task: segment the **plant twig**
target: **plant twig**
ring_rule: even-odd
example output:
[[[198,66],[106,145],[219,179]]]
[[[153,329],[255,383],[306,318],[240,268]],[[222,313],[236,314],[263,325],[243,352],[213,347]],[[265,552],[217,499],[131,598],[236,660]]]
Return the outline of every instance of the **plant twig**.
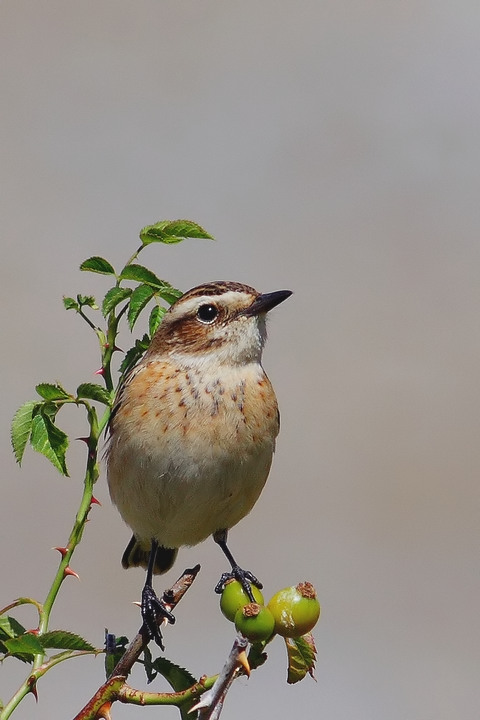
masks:
[[[238,674],[242,669],[247,675],[251,674],[246,654],[246,649],[248,645],[248,640],[239,633],[235,639],[232,649],[222,670],[212,688],[202,696],[201,700],[196,705],[191,708],[190,712],[199,710],[198,720],[218,720],[223,707],[224,700],[229,689]]]
[[[75,716],[74,720],[94,720],[101,717],[102,707],[107,703],[112,703],[117,700],[142,704],[135,693],[139,693],[127,686],[125,682],[134,664],[147,646],[150,639],[146,626],[143,624],[139,631],[130,644],[122,657],[115,667],[111,675],[79,713]],[[165,591],[162,600],[172,609],[177,605],[194,581],[200,569],[200,565],[196,565],[193,569],[186,569],[182,575],[169,590]],[[168,696],[172,698],[176,695],[182,695],[182,703],[186,698],[185,693],[149,693],[148,695],[157,696],[157,705],[161,696]],[[201,682],[197,684],[195,695],[206,688]],[[159,615],[158,620],[162,621],[163,617]]]

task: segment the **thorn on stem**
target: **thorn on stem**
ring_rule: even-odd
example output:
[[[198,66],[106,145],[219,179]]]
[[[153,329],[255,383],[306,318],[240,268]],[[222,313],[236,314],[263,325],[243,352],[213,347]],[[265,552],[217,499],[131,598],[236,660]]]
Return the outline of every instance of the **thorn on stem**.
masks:
[[[237,659],[239,663],[243,668],[244,669],[247,676],[249,677],[251,673],[251,671],[246,652],[244,649],[243,651],[239,653]]]
[[[69,566],[67,566],[64,570],[64,576],[73,576],[77,578],[78,579],[80,579],[78,574]]]
[[[90,503],[91,506],[95,504],[101,506],[101,502],[94,496],[92,494],[92,497]]]
[[[97,375],[101,375],[103,376],[105,372],[105,370],[102,366],[101,368],[95,371],[94,374]]]
[[[57,550],[64,558],[68,551],[68,548],[66,547],[54,547],[51,549]]]
[[[38,703],[38,695],[36,686],[37,680],[34,676],[30,676],[28,680],[29,690],[34,696],[37,703]]]
[[[99,708],[96,714],[96,718],[103,720],[111,720],[110,708],[111,708],[112,703],[109,701],[107,701]]]

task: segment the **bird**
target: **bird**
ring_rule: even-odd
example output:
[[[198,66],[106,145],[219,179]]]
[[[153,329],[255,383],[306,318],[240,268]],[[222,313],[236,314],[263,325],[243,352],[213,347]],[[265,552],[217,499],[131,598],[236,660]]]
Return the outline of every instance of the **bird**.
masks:
[[[233,577],[240,581],[253,602],[251,584],[263,587],[253,574],[239,566],[227,545],[228,531],[250,512],[261,494],[270,470],[280,423],[276,396],[262,365],[262,353],[266,339],[266,314],[293,294],[289,290],[261,293],[241,282],[215,281],[197,286],[183,294],[166,312],[143,357],[129,373],[117,391],[109,424],[109,438],[106,452],[107,478],[111,499],[133,534],[122,558],[123,567],[141,566],[147,570],[141,605],[142,617],[150,636],[163,648],[161,635],[156,619],[158,612],[170,622],[175,622],[172,613],[156,595],[152,585],[153,575],[165,573],[172,567],[180,547],[196,545],[211,536],[223,551],[232,569],[223,575],[214,590],[221,592],[227,580]]]

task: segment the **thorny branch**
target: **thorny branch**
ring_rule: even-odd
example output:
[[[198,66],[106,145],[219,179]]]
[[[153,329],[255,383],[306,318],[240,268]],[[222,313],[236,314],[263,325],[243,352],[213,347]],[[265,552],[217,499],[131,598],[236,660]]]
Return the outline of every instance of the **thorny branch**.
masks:
[[[234,642],[232,649],[226,662],[222,670],[212,688],[205,693],[201,699],[190,711],[199,710],[198,720],[218,720],[223,707],[224,700],[231,685],[238,674],[242,671],[246,674],[250,676],[250,669],[246,654],[246,649],[249,641],[240,634],[238,634]]]
[[[134,664],[139,658],[149,642],[149,636],[146,628],[143,624],[138,633],[131,643],[107,680],[79,713],[75,716],[74,720],[96,720],[100,718],[110,718],[109,709],[112,703],[118,700],[125,702],[135,702],[134,696],[137,692],[128,687],[125,682]],[[171,609],[175,607],[192,584],[200,569],[199,564],[193,568],[185,570],[183,574],[163,596],[163,600]],[[171,698],[173,705],[177,695],[181,696],[181,700],[185,701],[185,693],[144,693],[143,696],[164,696],[164,703],[167,697]],[[194,696],[206,690],[208,686],[199,682],[195,688]],[[128,700],[131,694],[132,699]]]

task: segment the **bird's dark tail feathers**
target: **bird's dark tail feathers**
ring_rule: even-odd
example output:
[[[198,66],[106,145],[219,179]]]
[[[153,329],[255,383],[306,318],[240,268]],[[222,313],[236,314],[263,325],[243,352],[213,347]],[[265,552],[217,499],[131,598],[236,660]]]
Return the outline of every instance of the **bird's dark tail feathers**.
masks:
[[[147,569],[150,552],[150,544],[142,543],[133,535],[122,557],[122,566],[126,569],[139,566]],[[168,548],[159,546],[157,551],[155,565],[153,570],[154,574],[162,574],[168,571],[173,565],[179,549]]]

